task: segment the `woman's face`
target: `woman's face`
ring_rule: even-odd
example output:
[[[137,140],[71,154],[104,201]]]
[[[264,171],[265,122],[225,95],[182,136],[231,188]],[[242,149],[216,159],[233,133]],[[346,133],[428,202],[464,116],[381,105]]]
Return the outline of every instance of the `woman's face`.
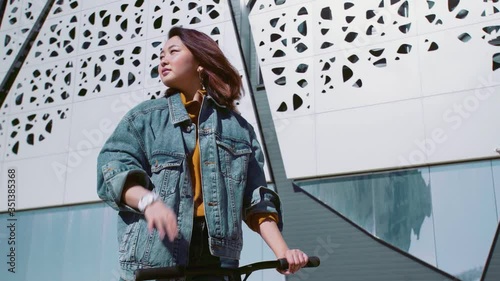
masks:
[[[197,71],[199,64],[189,49],[186,47],[178,36],[174,36],[167,40],[160,54],[160,62],[158,69],[159,74],[162,81],[166,86],[178,89],[182,91],[187,91],[194,86],[198,87],[200,83],[199,79],[199,75]]]

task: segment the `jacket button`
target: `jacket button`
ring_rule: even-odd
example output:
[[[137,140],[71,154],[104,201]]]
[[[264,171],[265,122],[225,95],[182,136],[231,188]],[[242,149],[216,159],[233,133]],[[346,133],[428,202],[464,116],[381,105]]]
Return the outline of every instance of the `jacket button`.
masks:
[[[208,205],[211,206],[216,206],[219,204],[216,202],[208,202]]]

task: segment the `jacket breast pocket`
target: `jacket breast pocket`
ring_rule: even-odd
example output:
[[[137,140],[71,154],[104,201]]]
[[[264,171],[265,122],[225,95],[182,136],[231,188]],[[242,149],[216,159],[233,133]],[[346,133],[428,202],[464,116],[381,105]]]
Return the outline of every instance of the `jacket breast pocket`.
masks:
[[[182,163],[184,160],[184,155],[176,153],[165,153],[157,153],[152,155],[151,162],[151,170],[152,174],[151,179],[156,189],[156,190],[163,199],[166,198],[175,192],[177,184],[179,180],[181,167]]]
[[[249,159],[252,153],[251,146],[247,143],[243,141],[231,139],[220,138],[216,140],[219,159],[220,168],[221,172],[224,176],[232,179],[238,181],[246,180],[248,164]]]

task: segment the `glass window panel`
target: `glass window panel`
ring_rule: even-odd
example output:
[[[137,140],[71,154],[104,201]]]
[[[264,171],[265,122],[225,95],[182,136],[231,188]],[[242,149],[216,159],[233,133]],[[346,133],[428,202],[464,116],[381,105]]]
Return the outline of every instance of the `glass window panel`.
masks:
[[[102,211],[103,220],[102,227],[102,237],[101,235],[102,242],[100,250],[100,276],[99,280],[112,281],[118,281],[120,277],[119,274],[118,251],[117,232],[117,211],[109,207],[105,203],[101,203],[100,207]]]
[[[329,179],[325,179],[314,181],[307,181],[296,183],[304,190],[342,214],[371,233],[391,244],[431,264],[436,265],[432,211],[432,203],[429,182],[429,169],[425,168],[412,170]]]
[[[374,190],[375,220],[376,235],[385,241],[431,264],[436,265],[435,253],[433,219],[432,221],[432,206],[431,193],[429,183],[429,171],[427,167],[424,169],[419,169],[388,173],[373,176],[372,183]]]
[[[10,230],[5,227],[0,227],[0,254],[1,252],[0,259],[0,280],[9,280],[16,281],[27,280],[27,266],[32,248],[31,246],[32,236],[34,232],[32,228],[33,215],[26,215],[27,212],[20,212],[15,214],[15,235],[9,246],[7,240],[11,235]],[[11,266],[6,263],[11,259],[6,256],[10,254],[10,247],[14,247],[15,261],[15,275],[6,270]],[[10,218],[7,213],[5,213],[0,215],[0,221],[5,222]],[[6,255],[2,253],[7,253]]]
[[[496,201],[497,219],[500,223],[500,160],[495,160],[493,161],[492,162],[492,170],[494,185],[495,195]]]
[[[59,208],[55,209],[45,209],[37,211],[29,211],[25,216],[33,216],[31,228],[32,233],[31,238],[31,246],[28,252],[29,259],[26,267],[27,271],[26,276],[26,280],[52,280],[57,281],[62,280],[62,272],[60,268],[64,261],[64,246],[66,242],[66,236],[60,235],[65,233],[66,226],[68,222],[66,214],[67,208]],[[60,270],[54,270],[54,265],[58,266]],[[24,217],[22,221],[20,222],[24,224]],[[24,241],[19,242],[24,244]]]
[[[482,268],[487,258],[496,229],[497,221],[490,161],[431,167],[431,186],[436,244],[436,253],[438,267],[454,275],[472,280],[481,276]]]
[[[16,213],[16,273],[12,274],[3,269],[0,273],[0,280],[22,281],[27,280],[102,280],[119,281],[116,230],[116,220],[117,212],[103,203],[28,211],[23,211]],[[0,242],[7,238],[8,234],[4,229],[0,229]],[[3,254],[7,252],[7,243],[1,242],[0,249]],[[7,262],[7,255],[1,255],[0,260],[4,266]],[[0,219],[5,222],[8,218],[8,214],[0,214]]]
[[[18,281],[33,280],[102,280],[119,281],[118,247],[116,233],[117,212],[101,202],[101,203],[20,212],[16,214],[17,221],[16,230],[16,274],[11,274],[4,270],[0,272],[0,280]],[[258,247],[247,248],[242,255],[248,260],[241,265],[265,259],[274,259],[271,251],[259,237]],[[286,278],[274,270],[270,270],[256,275],[253,280],[268,280],[282,281]],[[0,229],[0,249],[2,253],[7,252],[7,243],[3,243],[8,235],[4,229]],[[251,240],[257,239],[258,235],[245,227],[245,238],[251,236]],[[7,261],[7,255],[1,255],[0,260],[4,265]],[[4,221],[8,219],[8,214],[0,214],[0,220]],[[255,246],[255,242],[246,244]],[[263,254],[263,250],[267,250],[266,255]],[[261,279],[265,275],[267,279]]]
[[[75,278],[82,280],[90,280],[99,275],[100,271],[99,256],[101,252],[102,238],[103,214],[103,207],[94,205],[82,205],[70,209],[67,214],[68,218],[68,224],[66,230],[66,241],[64,249],[64,261],[63,272],[64,280],[75,280]]]
[[[373,201],[373,193],[370,176],[361,176],[357,177],[351,177],[317,180],[319,181],[303,182],[297,183],[301,188],[325,204],[329,206],[369,232],[374,234]]]
[[[410,246],[408,250],[408,253],[434,266],[438,267],[436,256],[435,244],[434,229],[434,224],[432,215],[428,217],[426,216],[422,222],[420,228],[420,233],[415,233],[412,228]]]

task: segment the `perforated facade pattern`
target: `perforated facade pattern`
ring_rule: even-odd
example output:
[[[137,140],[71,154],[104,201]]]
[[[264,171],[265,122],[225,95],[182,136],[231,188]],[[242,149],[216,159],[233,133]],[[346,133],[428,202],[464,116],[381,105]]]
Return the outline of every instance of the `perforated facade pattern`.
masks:
[[[255,2],[250,18],[256,48],[288,178],[298,178],[395,168],[497,156],[498,134],[491,131],[498,126],[498,87],[500,83],[499,64],[500,51],[498,37],[500,26],[500,4],[496,1],[395,1],[381,0],[359,1],[277,1],[264,0]],[[474,136],[482,135],[479,141]]]

